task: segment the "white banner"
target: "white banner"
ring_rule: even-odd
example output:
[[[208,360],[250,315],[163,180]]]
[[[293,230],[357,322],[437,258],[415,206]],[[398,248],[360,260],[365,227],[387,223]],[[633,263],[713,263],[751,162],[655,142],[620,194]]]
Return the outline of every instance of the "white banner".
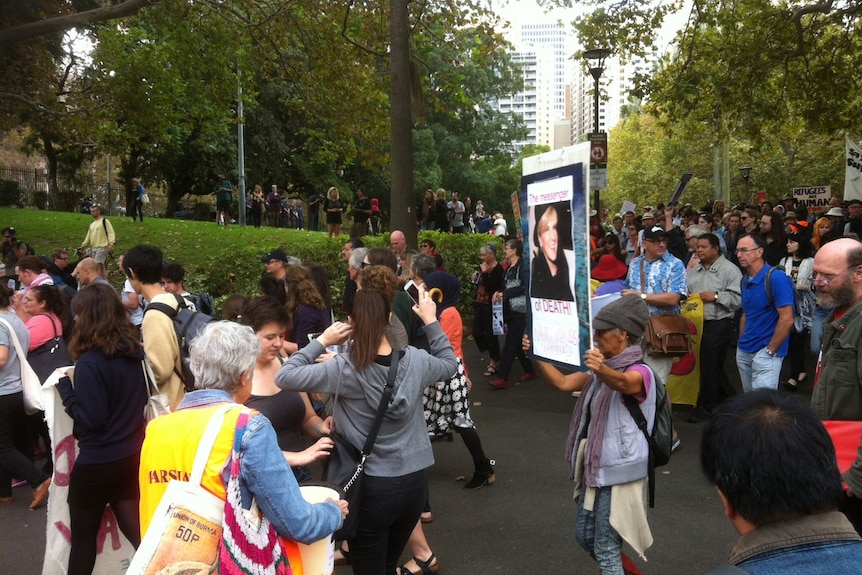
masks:
[[[852,199],[862,199],[862,149],[847,135],[845,135],[846,147],[846,164],[844,194],[843,199],[846,201]]]
[[[66,575],[70,548],[70,515],[67,500],[70,476],[78,453],[78,447],[73,435],[73,421],[64,410],[56,385],[59,378],[55,370],[43,386],[45,413],[53,449],[54,475],[48,498],[46,544],[42,575]],[[93,575],[123,575],[128,567],[135,549],[121,533],[111,508],[107,506],[97,538],[97,557]]]

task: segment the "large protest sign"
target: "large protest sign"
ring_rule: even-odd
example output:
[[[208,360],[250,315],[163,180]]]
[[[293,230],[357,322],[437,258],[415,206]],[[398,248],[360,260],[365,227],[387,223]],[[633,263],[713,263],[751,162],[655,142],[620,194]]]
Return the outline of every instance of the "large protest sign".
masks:
[[[575,155],[558,150],[525,161],[522,182],[522,198],[528,207],[528,232],[525,236],[524,258],[530,267],[530,289],[528,330],[532,341],[534,357],[573,369],[583,370],[582,356],[590,344],[589,244],[587,238],[587,198],[585,193],[583,163],[577,162]]]
[[[793,189],[793,194],[797,205],[805,206],[810,215],[828,211],[828,203],[831,196],[831,186],[807,186],[805,187],[798,187]]]
[[[847,135],[845,135],[846,151],[846,164],[845,175],[844,200],[857,199],[862,199],[862,149]]]
[[[65,575],[67,571],[71,537],[69,508],[67,502],[70,476],[78,453],[77,443],[73,436],[73,422],[64,409],[56,387],[59,377],[55,371],[43,384],[43,396],[46,418],[53,448],[54,473],[48,501],[46,543],[42,575]],[[108,506],[103,516],[97,539],[97,557],[93,575],[121,575],[125,573],[134,553],[134,548],[122,534],[112,511]]]

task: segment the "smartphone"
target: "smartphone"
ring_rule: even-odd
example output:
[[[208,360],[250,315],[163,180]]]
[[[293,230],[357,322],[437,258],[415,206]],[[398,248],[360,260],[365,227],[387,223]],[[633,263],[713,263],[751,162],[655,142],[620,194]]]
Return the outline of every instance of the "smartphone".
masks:
[[[408,294],[417,306],[419,302],[419,295],[418,288],[412,280],[408,280],[404,287],[404,289]]]

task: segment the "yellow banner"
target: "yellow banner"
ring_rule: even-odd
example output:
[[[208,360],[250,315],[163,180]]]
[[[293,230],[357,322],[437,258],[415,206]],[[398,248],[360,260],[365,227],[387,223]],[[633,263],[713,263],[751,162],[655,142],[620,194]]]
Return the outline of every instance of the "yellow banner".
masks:
[[[681,307],[683,316],[689,320],[692,331],[692,337],[694,352],[682,357],[675,358],[669,379],[666,383],[667,391],[673,404],[696,405],[699,391],[700,381],[699,357],[704,316],[703,303],[699,295],[690,295],[688,299],[682,302]]]

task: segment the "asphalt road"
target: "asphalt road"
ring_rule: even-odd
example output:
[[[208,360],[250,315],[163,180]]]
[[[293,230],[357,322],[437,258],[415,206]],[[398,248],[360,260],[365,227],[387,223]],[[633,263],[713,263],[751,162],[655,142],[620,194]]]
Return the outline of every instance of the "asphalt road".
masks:
[[[472,460],[457,434],[452,442],[434,442],[436,463],[429,471],[431,499],[435,520],[426,526],[426,535],[438,557],[443,575],[599,574],[598,566],[575,542],[574,531],[576,507],[562,452],[575,399],[539,379],[501,391],[491,389],[481,375],[487,359],[480,357],[473,342],[465,340],[464,349],[474,382],[472,413],[488,456],[496,461],[496,484],[476,491],[465,491],[459,478],[472,476]],[[699,441],[702,424],[686,423],[690,407],[676,406],[674,412],[682,444],[668,465],[657,472],[656,505],[648,515],[656,543],[646,553],[648,562],[635,561],[645,574],[684,575],[703,573],[724,561],[737,535],[723,513],[716,491],[706,482],[699,470]],[[28,487],[18,487],[13,504],[0,506],[0,574],[40,574],[45,541],[45,510],[28,511],[31,493]],[[727,361],[728,374],[736,374],[732,355]],[[349,575],[349,567],[338,567],[335,575]],[[512,380],[521,375],[516,361]],[[805,388],[798,393],[804,397],[811,389]]]

